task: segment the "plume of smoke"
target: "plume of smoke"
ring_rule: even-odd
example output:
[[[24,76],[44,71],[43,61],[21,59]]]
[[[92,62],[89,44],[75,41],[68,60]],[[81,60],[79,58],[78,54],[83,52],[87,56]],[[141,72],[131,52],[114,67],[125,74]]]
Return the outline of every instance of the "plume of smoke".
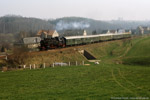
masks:
[[[56,25],[56,30],[70,29],[84,29],[90,27],[90,24],[84,21],[76,22],[78,21],[71,22],[67,22],[60,20]]]

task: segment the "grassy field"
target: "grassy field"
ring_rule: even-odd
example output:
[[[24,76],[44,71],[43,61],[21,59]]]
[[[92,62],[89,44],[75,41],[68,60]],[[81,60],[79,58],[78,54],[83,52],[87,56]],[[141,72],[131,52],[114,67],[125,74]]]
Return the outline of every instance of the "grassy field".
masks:
[[[81,66],[64,67],[50,68],[33,70],[15,71],[0,73],[0,100],[8,100],[6,99],[15,100],[48,100],[46,99],[54,100],[58,99],[59,100],[87,100],[96,99],[107,100],[111,98],[112,97],[149,97],[150,95],[150,67],[132,66],[108,64],[99,64],[101,65]]]
[[[133,41],[133,45],[130,49],[126,55],[123,59],[123,60],[125,64],[138,65],[146,65],[150,66],[150,44],[149,46],[150,41],[150,37],[144,37],[146,38],[137,39]]]
[[[90,66],[80,66],[62,67],[58,67],[52,68],[48,67],[45,69],[26,70],[16,71],[0,72],[0,100],[48,100],[96,100],[109,100],[113,97],[147,97],[150,99],[150,57],[150,52],[149,54],[150,48],[149,44],[150,42],[150,37],[145,37],[141,38],[136,38],[132,40],[128,39],[124,40],[120,40],[101,43],[87,45],[80,47],[75,48],[78,49],[84,49],[93,54],[96,58],[101,60],[100,64],[95,66],[92,62]],[[45,61],[49,62],[49,59],[64,61],[72,60],[86,60],[77,51],[72,48],[70,49],[58,50],[49,52],[33,53],[31,58],[35,61]]]

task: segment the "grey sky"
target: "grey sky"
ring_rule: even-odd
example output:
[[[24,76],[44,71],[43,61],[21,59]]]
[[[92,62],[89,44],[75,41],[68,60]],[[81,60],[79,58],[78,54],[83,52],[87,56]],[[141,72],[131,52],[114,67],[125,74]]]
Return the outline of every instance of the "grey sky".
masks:
[[[125,20],[150,20],[150,0],[0,0],[0,16],[3,16],[8,14],[12,14],[19,15],[27,17],[46,18],[56,18],[73,16],[82,17],[91,18],[99,20],[106,20],[117,19],[120,17],[121,17]]]

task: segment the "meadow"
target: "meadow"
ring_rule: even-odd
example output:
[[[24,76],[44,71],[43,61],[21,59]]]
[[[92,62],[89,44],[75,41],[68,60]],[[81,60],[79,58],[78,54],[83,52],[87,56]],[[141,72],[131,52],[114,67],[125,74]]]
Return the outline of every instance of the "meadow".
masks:
[[[51,68],[41,69],[31,70],[13,71],[0,73],[0,99],[5,100],[48,100],[46,99],[53,100],[87,100],[96,99],[107,100],[112,98],[110,97],[149,97],[150,95],[150,77],[149,73],[150,71],[150,67],[132,66],[127,65],[105,64],[101,64],[99,65],[81,66],[61,67]]]
[[[140,38],[136,38],[132,40],[124,40],[114,41],[97,44],[90,45],[82,47],[87,50],[97,58],[101,60],[99,66],[93,63],[85,62],[91,64],[88,66],[72,66],[56,67],[52,68],[47,66],[46,69],[20,70],[4,72],[0,72],[0,100],[59,100],[108,100],[113,99],[116,97],[132,99],[136,97],[140,99],[139,100],[143,98],[150,99],[150,65],[149,61],[150,55],[149,51],[150,49],[149,42],[150,44],[150,37],[144,37]]]

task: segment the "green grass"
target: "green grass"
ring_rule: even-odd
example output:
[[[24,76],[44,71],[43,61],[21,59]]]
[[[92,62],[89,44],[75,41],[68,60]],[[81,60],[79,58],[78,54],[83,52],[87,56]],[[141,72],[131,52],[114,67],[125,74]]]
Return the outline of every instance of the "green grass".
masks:
[[[150,52],[149,54],[150,48],[149,44],[150,42],[150,37],[145,37],[141,38],[138,38],[131,40],[130,39],[114,41],[95,44],[87,45],[79,48],[84,49],[88,51],[92,54],[98,59],[101,59],[100,65],[96,65],[92,64],[92,62],[90,66],[81,66],[61,67],[41,69],[16,71],[0,72],[0,100],[48,100],[96,100],[110,100],[111,97],[150,97]],[[81,60],[85,59],[75,50],[67,49],[62,53],[58,50],[50,52],[35,53],[32,58],[38,63],[43,62],[62,61]],[[115,65],[116,61],[123,61],[123,64],[116,64]]]
[[[146,97],[150,96],[150,74],[149,76],[150,69],[149,67],[133,66],[118,65],[100,64],[101,65],[81,66],[64,67],[50,68],[33,70],[13,71],[0,73],[0,100],[34,100],[45,100],[49,99],[56,100],[54,99],[63,100],[85,100],[97,99],[106,100],[111,98],[112,97]]]
[[[150,45],[149,47],[150,39],[150,37],[144,37],[146,38],[142,38],[137,40],[132,40],[136,42],[133,43],[133,46],[129,52],[128,52],[127,56],[142,56],[140,55],[146,56],[150,56],[150,51],[149,53],[150,49]]]
[[[145,65],[150,66],[150,44],[149,46],[150,41],[150,37],[145,37],[143,38],[138,39],[131,41],[133,42],[133,46],[131,47],[129,48],[131,48],[123,59],[124,64],[137,65]]]

